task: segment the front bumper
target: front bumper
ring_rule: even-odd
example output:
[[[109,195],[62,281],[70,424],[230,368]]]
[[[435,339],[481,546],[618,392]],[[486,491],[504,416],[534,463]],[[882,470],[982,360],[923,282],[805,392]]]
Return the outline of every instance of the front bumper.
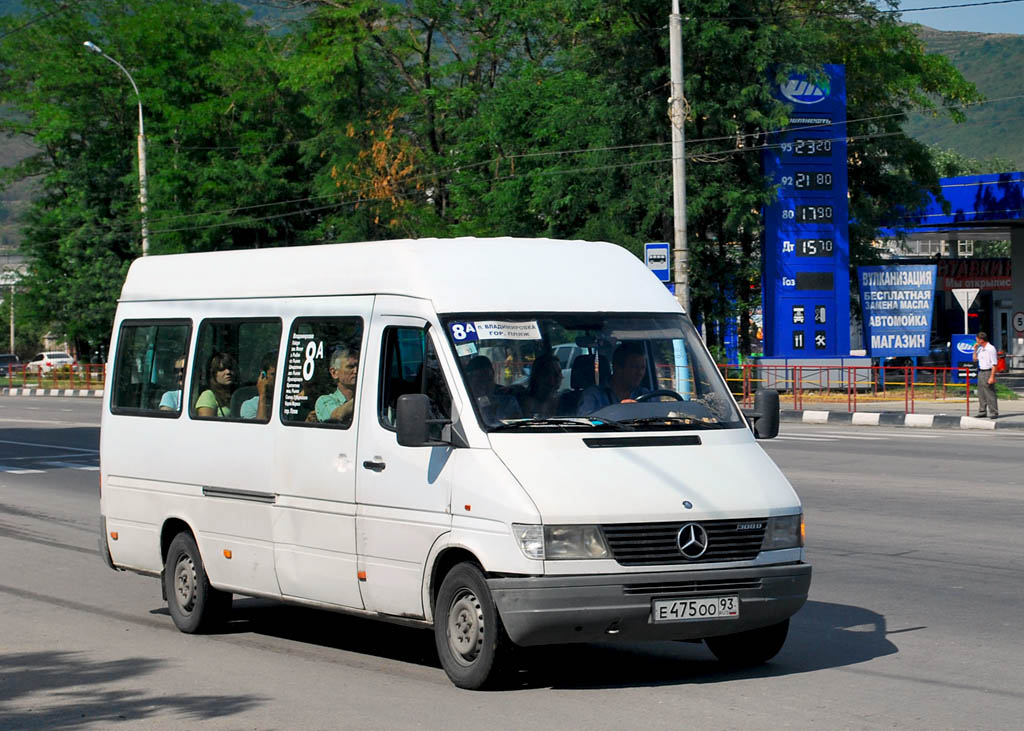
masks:
[[[804,562],[775,566],[714,570],[695,570],[637,574],[618,574],[501,578],[488,578],[488,585],[508,634],[514,643],[523,646],[549,644],[619,640],[693,640],[741,632],[778,623],[795,614],[807,600],[812,567]],[[652,622],[652,601],[656,599],[688,598],[737,595],[740,603],[739,618],[660,623]]]

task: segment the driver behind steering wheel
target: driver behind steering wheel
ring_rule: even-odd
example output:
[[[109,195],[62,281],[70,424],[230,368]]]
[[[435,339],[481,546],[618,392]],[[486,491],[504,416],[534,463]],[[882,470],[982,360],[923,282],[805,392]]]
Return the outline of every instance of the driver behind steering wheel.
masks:
[[[584,391],[579,408],[579,415],[589,415],[611,404],[632,402],[650,390],[641,385],[645,377],[647,364],[643,344],[635,341],[620,343],[615,349],[612,356],[612,374],[607,384],[600,384],[589,387]]]

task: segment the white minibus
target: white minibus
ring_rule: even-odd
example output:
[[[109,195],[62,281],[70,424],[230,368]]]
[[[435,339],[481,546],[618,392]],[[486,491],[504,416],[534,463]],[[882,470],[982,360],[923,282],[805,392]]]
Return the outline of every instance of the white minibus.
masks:
[[[784,644],[791,616],[807,601],[811,570],[805,560],[802,503],[785,477],[755,441],[778,431],[778,393],[762,390],[752,413],[743,414],[690,320],[655,276],[631,252],[607,243],[508,238],[376,242],[146,257],[131,264],[114,322],[101,428],[101,551],[109,567],[159,577],[172,619],[183,633],[212,632],[229,618],[233,594],[262,597],[433,629],[441,665],[457,687],[477,688],[499,682],[515,647],[592,641],[702,640],[723,663],[748,666],[771,659]]]

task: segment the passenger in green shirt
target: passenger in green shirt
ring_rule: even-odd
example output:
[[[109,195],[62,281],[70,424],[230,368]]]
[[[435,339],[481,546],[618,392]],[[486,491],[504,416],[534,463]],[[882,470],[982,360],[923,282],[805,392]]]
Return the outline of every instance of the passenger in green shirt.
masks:
[[[337,384],[337,391],[319,397],[316,402],[315,409],[318,421],[324,423],[340,423],[347,424],[351,422],[354,409],[354,401],[358,367],[358,352],[346,347],[335,350],[332,354],[330,362],[330,374]]]
[[[230,417],[230,404],[231,396],[236,386],[236,376],[237,370],[232,356],[226,353],[215,353],[210,359],[207,372],[207,383],[210,387],[201,393],[195,405],[196,415],[202,418]]]

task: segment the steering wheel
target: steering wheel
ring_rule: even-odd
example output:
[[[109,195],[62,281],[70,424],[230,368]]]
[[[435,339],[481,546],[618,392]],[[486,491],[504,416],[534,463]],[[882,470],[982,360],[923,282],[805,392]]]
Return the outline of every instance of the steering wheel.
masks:
[[[667,389],[658,389],[638,396],[635,401],[639,403],[646,402],[658,397],[665,396],[670,397],[678,401],[685,401],[684,397],[675,391]]]

